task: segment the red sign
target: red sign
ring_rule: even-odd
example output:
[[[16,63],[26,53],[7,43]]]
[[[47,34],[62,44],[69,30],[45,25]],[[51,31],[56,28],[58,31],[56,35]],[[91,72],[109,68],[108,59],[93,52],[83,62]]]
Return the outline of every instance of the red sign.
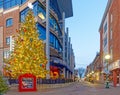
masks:
[[[19,77],[19,91],[22,92],[26,92],[29,91],[27,92],[32,91],[36,91],[37,90],[36,87],[36,77],[34,75],[30,74],[24,74],[20,76]]]

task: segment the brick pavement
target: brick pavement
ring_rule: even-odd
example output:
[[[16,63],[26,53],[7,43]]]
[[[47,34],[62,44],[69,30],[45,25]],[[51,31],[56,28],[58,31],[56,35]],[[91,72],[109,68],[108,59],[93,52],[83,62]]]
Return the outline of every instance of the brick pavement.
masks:
[[[84,82],[80,83],[75,83],[71,85],[69,85],[59,88],[55,88],[47,89],[49,88],[43,89],[38,89],[38,91],[36,92],[17,92],[19,91],[15,88],[13,88],[6,94],[4,95],[120,95],[120,87],[115,87],[117,88],[111,87],[108,89],[105,88],[104,85],[100,84],[82,83]]]

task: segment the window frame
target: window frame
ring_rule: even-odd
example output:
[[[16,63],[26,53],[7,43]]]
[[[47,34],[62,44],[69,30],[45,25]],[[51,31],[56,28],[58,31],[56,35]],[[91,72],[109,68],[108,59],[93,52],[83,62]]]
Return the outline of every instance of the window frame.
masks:
[[[6,27],[9,27],[13,25],[13,18],[10,18],[6,19]]]

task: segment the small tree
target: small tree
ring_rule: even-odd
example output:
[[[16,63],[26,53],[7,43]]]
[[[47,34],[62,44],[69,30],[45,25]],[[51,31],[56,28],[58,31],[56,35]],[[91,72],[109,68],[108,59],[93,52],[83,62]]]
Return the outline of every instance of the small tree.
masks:
[[[0,95],[1,95],[8,91],[8,86],[4,80],[1,73],[0,74]]]

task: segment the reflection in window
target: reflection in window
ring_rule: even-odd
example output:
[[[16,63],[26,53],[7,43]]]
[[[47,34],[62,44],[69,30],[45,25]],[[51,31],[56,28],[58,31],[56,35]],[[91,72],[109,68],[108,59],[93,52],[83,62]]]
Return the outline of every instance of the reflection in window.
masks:
[[[107,23],[106,21],[104,28],[104,34],[107,30]]]
[[[39,35],[39,38],[43,40],[47,39],[46,38],[46,29],[38,23],[37,22],[37,27]]]
[[[45,19],[45,15],[44,17],[43,13],[39,13],[38,15],[43,21]]]
[[[51,33],[50,34],[50,45],[56,49],[60,52],[62,52],[62,47],[59,41],[55,35]]]
[[[104,48],[107,44],[107,35],[104,39]]]
[[[3,0],[0,0],[0,8],[4,7],[3,6]]]
[[[20,5],[26,2],[28,0],[4,0],[3,4],[4,9],[7,9],[13,7],[17,5]],[[1,3],[0,2],[0,4],[1,4]],[[3,0],[2,0],[2,1],[3,1]]]

